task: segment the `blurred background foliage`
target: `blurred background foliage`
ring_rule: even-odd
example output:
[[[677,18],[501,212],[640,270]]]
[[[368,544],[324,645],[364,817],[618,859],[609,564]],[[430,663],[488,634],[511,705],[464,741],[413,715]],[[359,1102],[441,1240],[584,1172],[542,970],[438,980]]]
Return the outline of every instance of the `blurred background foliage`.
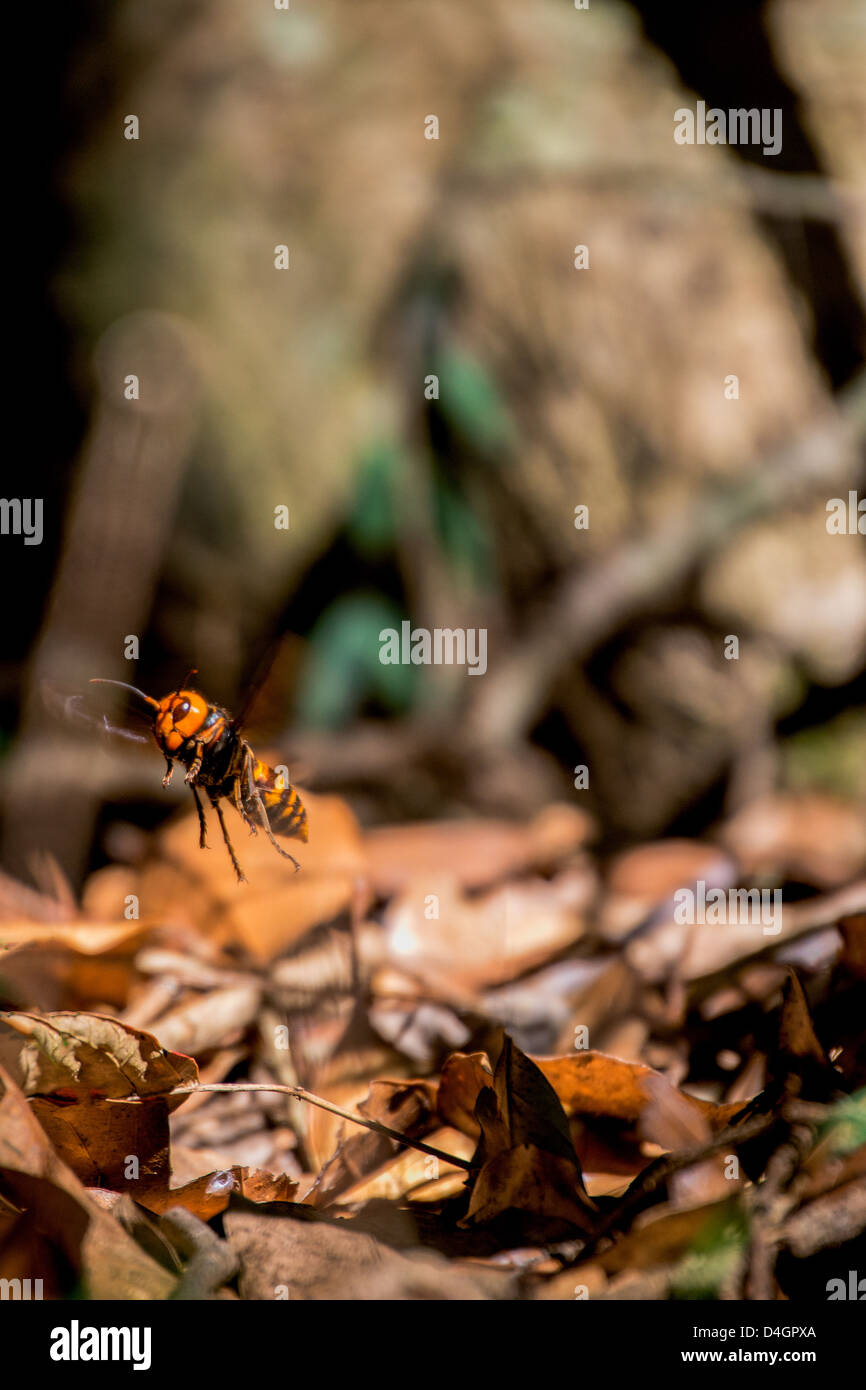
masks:
[[[32,415],[44,462],[46,541],[20,551],[2,673],[6,867],[28,875],[36,849],[50,849],[74,880],[112,852],[108,828],[118,816],[151,825],[169,810],[155,753],[140,763],[63,743],[40,709],[41,682],[76,688],[93,674],[128,679],[160,695],[195,664],[208,696],[236,708],[264,665],[270,667],[251,729],[309,785],[341,789],[366,821],[475,813],[515,816],[570,797],[597,814],[607,844],[708,828],[721,813],[782,784],[865,798],[866,557],[859,538],[826,535],[825,500],[862,485],[864,182],[863,4],[784,0],[705,7],[554,0],[294,0],[286,12],[263,0],[88,1],[57,21],[34,142],[43,157],[33,215],[45,291],[36,301],[32,361],[55,385]],[[407,618],[417,625],[489,629],[488,673],[380,665],[378,632]],[[710,105],[782,109],[783,151],[674,144],[673,112],[702,98]],[[740,661],[722,659],[727,633],[740,636]],[[590,766],[590,789],[574,791],[573,767]],[[140,661],[124,661],[126,635],[140,636]],[[139,401],[123,398],[128,373],[141,380]],[[289,246],[290,270],[273,269],[277,245]],[[140,139],[123,138],[127,114],[139,116]],[[573,268],[576,245],[589,247],[590,269]],[[24,458],[17,495],[35,492]],[[287,532],[272,523],[278,505],[291,509]],[[589,507],[590,528],[574,529],[577,505]],[[724,397],[728,374],[739,377],[739,400]],[[432,113],[440,138],[423,138]]]

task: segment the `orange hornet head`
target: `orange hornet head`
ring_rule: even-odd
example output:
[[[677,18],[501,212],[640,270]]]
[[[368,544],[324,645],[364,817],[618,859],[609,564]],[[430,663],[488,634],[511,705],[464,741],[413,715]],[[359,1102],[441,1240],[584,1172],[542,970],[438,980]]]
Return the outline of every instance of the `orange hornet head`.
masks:
[[[208,703],[200,693],[182,689],[173,692],[156,703],[157,709],[155,718],[154,733],[158,746],[169,756],[176,755],[185,742],[196,735],[206,721],[209,711]]]
[[[110,684],[123,689],[135,697],[134,702],[141,714],[146,713],[154,722],[154,736],[158,746],[167,756],[174,756],[186,741],[197,733],[204,723],[208,714],[208,705],[202,694],[186,689],[179,689],[159,700],[154,699],[135,687],[123,682],[94,678],[91,683]],[[194,675],[196,671],[189,671],[188,676]]]

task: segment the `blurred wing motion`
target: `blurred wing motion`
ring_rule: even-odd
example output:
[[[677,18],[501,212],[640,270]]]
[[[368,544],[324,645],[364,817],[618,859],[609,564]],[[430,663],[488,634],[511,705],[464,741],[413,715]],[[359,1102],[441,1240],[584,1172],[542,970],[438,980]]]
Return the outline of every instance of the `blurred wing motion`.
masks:
[[[134,697],[122,719],[141,726],[140,730],[125,726],[116,712],[117,699],[89,690],[83,693],[72,693],[62,690],[48,681],[41,681],[40,690],[43,705],[52,716],[69,726],[91,734],[96,731],[109,740],[119,739],[141,743],[149,743],[151,736],[146,730],[153,728],[153,714]]]
[[[285,728],[285,712],[296,684],[296,648],[290,636],[278,635],[267,640],[257,656],[252,661],[240,684],[241,693],[233,706],[232,727],[237,731],[250,730],[259,742],[281,743]]]

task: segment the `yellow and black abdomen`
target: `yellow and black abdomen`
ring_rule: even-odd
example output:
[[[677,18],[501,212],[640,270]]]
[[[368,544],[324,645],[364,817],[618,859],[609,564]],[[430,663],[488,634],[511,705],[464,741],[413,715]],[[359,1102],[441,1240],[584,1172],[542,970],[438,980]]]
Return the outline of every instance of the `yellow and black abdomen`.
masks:
[[[259,759],[254,759],[253,777],[266,811],[271,829],[274,834],[287,838],[297,838],[306,843],[308,838],[307,815],[298,792],[284,777]]]

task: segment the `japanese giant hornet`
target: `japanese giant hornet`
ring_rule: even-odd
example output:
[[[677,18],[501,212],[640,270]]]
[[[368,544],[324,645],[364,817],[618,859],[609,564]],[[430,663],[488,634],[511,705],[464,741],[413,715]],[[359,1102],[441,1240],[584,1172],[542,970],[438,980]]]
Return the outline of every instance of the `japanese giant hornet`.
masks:
[[[186,687],[186,683],[197,671],[190,670],[181,688],[158,700],[123,682],[94,678],[90,683],[117,686],[133,697],[133,709],[152,726],[153,736],[167,763],[162,786],[167,787],[172,780],[175,760],[187,768],[185,783],[190,786],[198,812],[201,848],[207,848],[205,815],[198,789],[204,789],[218,816],[223,837],[239,882],[246,882],[233,847],[220,803],[224,798],[233,804],[253,835],[261,828],[279,854],[291,860],[298,871],[300,864],[278,844],[275,835],[308,841],[307,815],[298,792],[280,774],[256,757],[248,742],[240,734],[240,720],[233,720],[224,708],[209,703],[203,695]],[[114,729],[103,719],[106,729],[133,737],[137,736]]]

